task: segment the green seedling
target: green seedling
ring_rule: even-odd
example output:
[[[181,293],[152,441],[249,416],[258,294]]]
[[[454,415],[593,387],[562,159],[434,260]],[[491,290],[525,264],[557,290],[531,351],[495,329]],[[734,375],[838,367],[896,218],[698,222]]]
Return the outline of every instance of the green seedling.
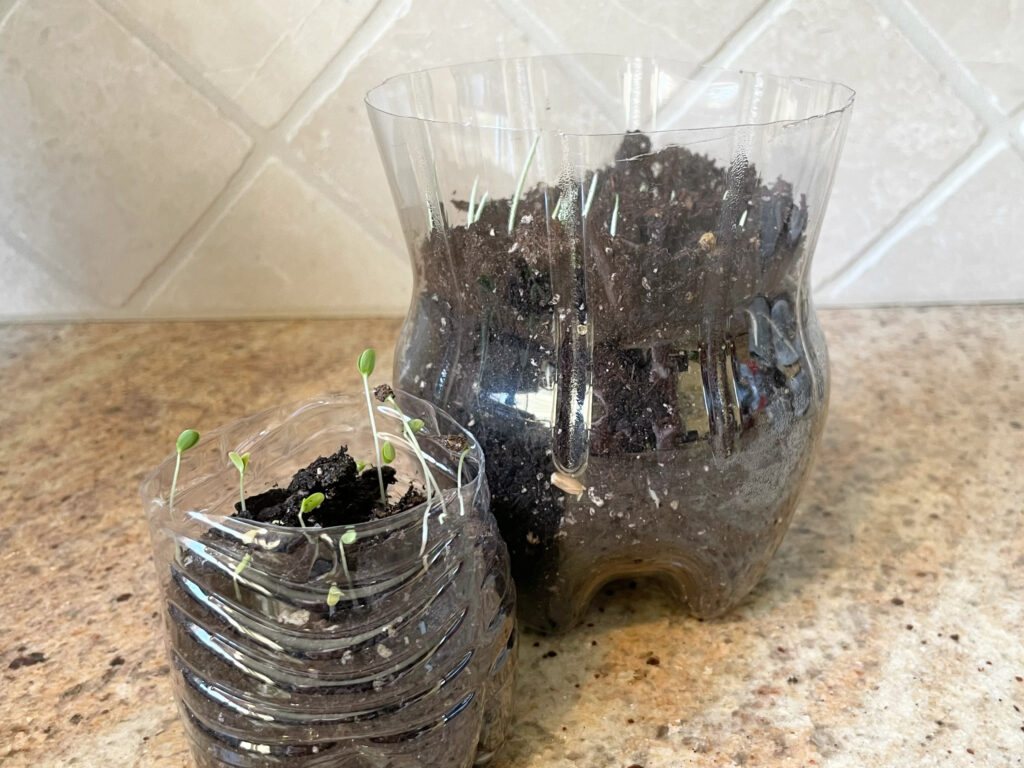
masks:
[[[474,224],[474,212],[475,200],[478,186],[479,178],[477,175],[474,179],[468,204],[467,215],[467,226]]]
[[[244,474],[247,467],[250,455],[248,452],[240,455],[233,451],[228,453],[228,458],[238,471],[240,476],[239,486],[240,500],[240,508],[242,512],[246,511],[244,488]]]
[[[178,437],[176,443],[176,459],[168,501],[170,513],[173,515],[173,505],[177,482],[179,474],[182,454],[196,445],[200,438],[200,433],[193,429],[186,429]]]
[[[356,460],[356,473],[361,474],[365,469],[367,465],[364,461]]]
[[[363,381],[364,390],[376,455],[376,462],[381,502],[386,509],[387,500],[381,467],[381,449],[377,432],[368,379],[373,372],[375,365],[375,349],[368,348],[358,357],[357,366]]]
[[[301,527],[306,528],[305,520],[303,519],[305,515],[319,507],[325,499],[324,493],[315,492],[302,500],[298,514],[299,523]]]
[[[481,218],[484,205],[489,195],[489,194],[486,190],[481,197],[476,209],[476,212],[472,223],[478,222]]]
[[[385,441],[381,449],[381,458],[384,464],[390,464],[396,459],[396,453],[393,444],[389,441]]]
[[[537,135],[534,139],[523,167],[520,174],[515,192],[510,209],[508,224],[508,234],[511,235],[514,227],[518,206],[527,175],[529,169],[533,161],[539,143],[540,135]]]
[[[329,608],[329,615],[333,616],[335,607],[341,599],[343,595],[342,591],[336,584],[332,584],[328,591],[326,602]]]
[[[424,428],[423,422],[419,419],[408,419],[395,400],[393,389],[386,385],[381,385],[375,389],[375,394],[379,401],[389,403],[398,413],[403,423],[403,430],[406,436],[406,443],[414,452],[420,462],[424,477],[424,485],[426,493],[425,509],[422,525],[421,555],[424,559],[424,569],[427,565],[425,553],[428,536],[428,528],[429,514],[432,507],[432,496],[435,491],[442,509],[439,519],[443,520],[447,510],[442,493],[427,464],[425,455],[415,434]]]
[[[252,557],[251,553],[246,553],[238,563],[234,569],[233,576],[234,588],[237,600],[241,600],[240,590],[238,584],[238,576],[252,563]]]
[[[617,223],[619,208],[619,194],[615,193],[613,211],[609,231],[611,236],[615,238],[617,230]]]
[[[599,172],[595,172],[592,177],[588,192],[582,212],[582,217],[586,218],[594,198],[599,176]]]
[[[560,194],[552,210],[551,219],[556,220],[558,219],[559,211],[561,206],[562,198]]]
[[[357,539],[357,534],[355,530],[350,528],[343,533],[339,538],[339,553],[343,571],[345,575],[346,581],[351,589],[352,582],[347,563],[345,547],[354,543]]]

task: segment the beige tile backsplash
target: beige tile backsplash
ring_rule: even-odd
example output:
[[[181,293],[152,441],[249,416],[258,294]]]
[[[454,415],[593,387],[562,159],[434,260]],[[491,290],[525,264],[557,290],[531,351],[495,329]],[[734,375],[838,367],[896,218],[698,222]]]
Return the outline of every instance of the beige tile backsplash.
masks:
[[[286,2],[217,0],[0,0],[0,319],[402,314],[412,286],[408,262],[361,100],[367,89],[392,73],[431,65],[498,56],[577,51],[644,53],[841,81],[858,89],[858,101],[814,267],[815,294],[822,305],[1024,300],[1024,0],[730,0],[565,0],[290,0]]]

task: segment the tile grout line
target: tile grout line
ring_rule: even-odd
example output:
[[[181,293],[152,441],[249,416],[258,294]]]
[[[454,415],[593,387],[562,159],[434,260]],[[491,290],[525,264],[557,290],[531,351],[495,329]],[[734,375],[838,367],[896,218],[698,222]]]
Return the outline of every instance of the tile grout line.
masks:
[[[0,0],[0,30],[3,30],[7,22],[24,0]]]
[[[306,121],[340,85],[355,65],[359,63],[374,44],[379,41],[410,8],[412,0],[379,0],[374,8],[354,31],[326,65],[301,93],[274,127],[271,133],[288,143]]]
[[[906,208],[888,227],[853,258],[815,286],[814,292],[824,298],[837,299],[842,291],[850,287],[866,272],[883,259],[892,247],[901,241],[916,229],[980,170],[1009,145],[1001,131],[988,131],[981,142],[951,168],[922,196]]]
[[[738,26],[725,39],[712,53],[703,60],[703,66],[710,67],[727,68],[774,22],[791,8],[796,0],[767,0],[756,9]]]
[[[835,299],[869,269],[882,261],[890,249],[903,240],[942,203],[959,189],[1002,148],[1009,147],[1024,157],[1024,144],[1014,126],[1015,118],[1008,119],[993,105],[991,92],[957,59],[955,54],[909,0],[874,0],[877,6],[889,16],[916,52],[943,78],[955,95],[984,127],[981,141],[957,161],[916,200],[906,207],[887,228],[846,262],[814,286],[815,293]]]
[[[139,283],[123,304],[123,308],[136,307],[145,312],[159,292],[187,261],[197,246],[204,241],[237,201],[250,187],[265,166],[268,156],[260,147],[254,146],[209,205],[183,233],[169,250],[167,254]]]
[[[153,33],[132,15],[119,0],[92,0],[95,4],[108,14],[120,27],[142,46],[146,48],[177,76],[185,82],[239,130],[254,144],[266,135],[267,131],[217,88],[170,46]]]
[[[93,296],[87,286],[68,274],[30,243],[19,233],[10,228],[6,222],[0,220],[0,241],[9,247],[16,255],[51,278],[61,288],[79,296],[84,300],[101,305],[109,306],[107,302]]]
[[[379,227],[373,227],[349,213],[352,203],[343,192],[324,180],[288,145],[282,125],[291,117],[299,126],[338,85],[340,80],[333,76],[325,86],[322,82],[331,71],[332,64],[343,56],[370,20],[381,16],[381,8],[385,8],[385,19],[375,25],[375,34],[357,57],[347,56],[347,66],[339,72],[342,78],[380,36],[384,34],[406,9],[410,0],[384,0],[375,7],[292,105],[274,128],[268,129],[260,125],[174,50],[152,33],[117,0],[93,0],[129,34],[152,53],[247,136],[250,142],[250,151],[222,189],[128,297],[121,303],[121,308],[142,304],[144,310],[185,261],[191,250],[203,240],[254,180],[269,159],[276,155],[292,173],[327,199],[338,212],[380,246],[381,250],[399,261],[385,231]],[[319,84],[322,92],[317,102],[304,106],[303,96]]]
[[[753,12],[709,55],[704,59],[701,66],[708,69],[695,71],[694,83],[708,85],[714,76],[713,70],[727,68],[733,64],[765,30],[791,8],[796,0],[768,0]],[[699,87],[679,93],[679,98],[666,104],[659,115],[659,121],[663,120],[665,125],[674,125],[679,123],[697,100],[703,96],[704,88]]]
[[[991,129],[1001,124],[1005,117],[995,105],[991,91],[972,74],[958,59],[955,53],[909,0],[873,0],[877,5],[890,17],[915,50],[939,73],[959,99],[964,102],[981,122]]]

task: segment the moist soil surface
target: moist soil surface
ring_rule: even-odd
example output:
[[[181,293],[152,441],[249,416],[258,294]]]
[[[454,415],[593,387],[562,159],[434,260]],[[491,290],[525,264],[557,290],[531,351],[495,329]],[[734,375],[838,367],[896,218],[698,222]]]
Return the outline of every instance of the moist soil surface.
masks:
[[[396,501],[383,504],[380,497],[380,483],[376,467],[368,466],[359,473],[355,459],[348,455],[346,446],[342,445],[335,453],[327,457],[320,457],[305,467],[296,472],[286,488],[272,488],[262,493],[247,497],[244,512],[239,501],[235,506],[235,516],[241,519],[292,527],[309,526],[327,527],[358,524],[388,517],[426,502],[426,496],[410,483],[404,494]],[[315,509],[305,514],[300,522],[299,513],[303,500],[315,493],[324,493],[324,501]],[[380,472],[386,489],[397,483],[395,468],[383,465]]]

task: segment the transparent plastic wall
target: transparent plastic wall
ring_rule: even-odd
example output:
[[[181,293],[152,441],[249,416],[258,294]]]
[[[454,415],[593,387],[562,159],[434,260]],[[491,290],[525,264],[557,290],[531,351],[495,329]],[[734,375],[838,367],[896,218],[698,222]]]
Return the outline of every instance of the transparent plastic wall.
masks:
[[[533,627],[555,632],[574,625],[595,591],[611,579],[642,574],[660,579],[696,613],[711,616],[733,606],[756,582],[784,534],[824,420],[828,391],[826,350],[809,295],[809,270],[851,108],[853,92],[839,84],[703,69],[684,63],[612,56],[557,56],[485,62],[398,76],[370,92],[366,101],[414,266],[415,294],[396,351],[396,377],[405,388],[441,405],[475,432],[486,452],[494,512],[510,548],[523,618]]]

